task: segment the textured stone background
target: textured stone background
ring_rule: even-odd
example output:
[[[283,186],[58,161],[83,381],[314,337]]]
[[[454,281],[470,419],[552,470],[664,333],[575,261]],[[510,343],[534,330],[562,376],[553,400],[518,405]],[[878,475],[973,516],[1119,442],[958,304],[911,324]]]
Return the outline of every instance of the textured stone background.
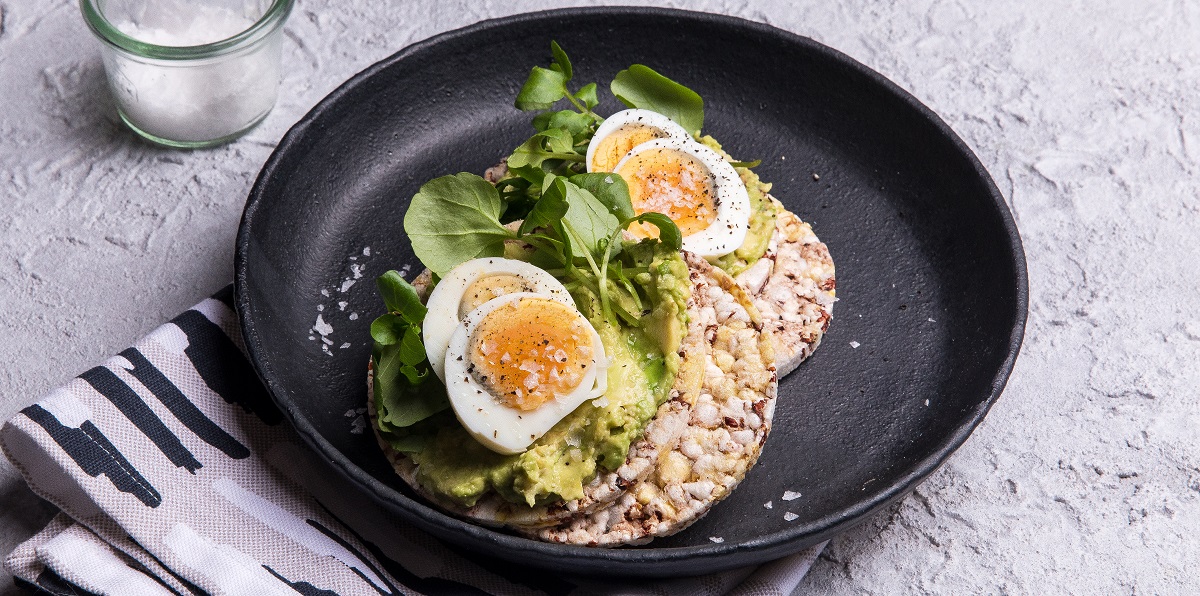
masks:
[[[1030,269],[1031,307],[1025,346],[1004,396],[965,446],[919,490],[895,508],[835,540],[800,588],[802,593],[859,594],[930,593],[1187,593],[1200,583],[1200,436],[1200,178],[1200,4],[1192,1],[1048,0],[996,3],[938,0],[751,2],[708,0],[670,5],[737,15],[801,33],[841,50],[892,79],[938,112],[976,151],[1011,204],[1023,235]],[[231,280],[233,239],[245,196],[260,166],[289,125],[351,74],[415,41],[486,18],[563,4],[535,1],[434,3],[301,0],[286,29],[284,98],[264,123],[247,137],[214,151],[186,152],[152,148],[118,125],[106,91],[96,47],[72,0],[0,0],[0,330],[0,418],[6,418],[57,385],[111,354]],[[0,459],[0,552],[6,552],[46,520],[51,511],[31,496],[7,462]]]

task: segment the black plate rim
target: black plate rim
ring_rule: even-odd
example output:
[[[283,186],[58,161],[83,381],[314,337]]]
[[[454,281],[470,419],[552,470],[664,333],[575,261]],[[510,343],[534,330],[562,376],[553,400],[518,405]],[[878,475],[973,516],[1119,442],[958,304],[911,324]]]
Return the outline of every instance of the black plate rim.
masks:
[[[726,15],[667,8],[604,6],[537,11],[482,21],[416,42],[359,72],[322,99],[285,134],[264,165],[249,194],[235,241],[235,305],[250,362],[271,396],[306,444],[346,477],[359,484],[380,505],[426,531],[452,529],[451,542],[474,550],[503,548],[508,559],[525,561],[533,566],[587,573],[603,572],[646,577],[678,576],[701,561],[711,572],[757,563],[798,551],[844,531],[906,495],[944,463],[967,439],[1002,393],[1019,353],[1027,321],[1028,285],[1026,260],[1016,223],[1000,191],[974,152],[938,115],[897,84],[845,54],[809,38],[757,22]],[[262,339],[251,317],[246,282],[251,229],[265,189],[288,150],[305,135],[312,123],[363,82],[384,69],[442,43],[468,37],[487,30],[573,16],[617,16],[663,17],[740,29],[799,45],[864,77],[911,108],[946,138],[968,161],[989,195],[1008,239],[1018,287],[1007,356],[995,372],[988,397],[978,405],[972,415],[942,440],[937,449],[900,479],[839,512],[748,541],[684,547],[660,548],[603,549],[546,543],[507,534],[455,518],[397,492],[358,467],[320,435],[273,377],[271,367],[261,354]]]

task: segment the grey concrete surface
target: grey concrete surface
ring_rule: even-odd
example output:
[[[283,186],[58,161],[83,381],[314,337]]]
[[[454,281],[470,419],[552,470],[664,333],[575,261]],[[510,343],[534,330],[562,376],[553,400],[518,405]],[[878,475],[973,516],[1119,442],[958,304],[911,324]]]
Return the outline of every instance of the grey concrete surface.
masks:
[[[965,0],[749,2],[699,0],[668,5],[739,15],[806,35],[851,55],[909,90],[947,120],[978,154],[1011,204],[1024,238],[1030,270],[1031,308],[1025,346],[1005,395],[965,446],[915,493],[884,514],[834,540],[798,591],[807,594],[1185,594],[1200,586],[1200,437],[1200,177],[1200,4],[1189,0],[970,2]],[[72,0],[0,0],[0,331],[0,417],[5,418],[230,280],[233,239],[244,198],[262,162],[291,123],[348,76],[414,41],[489,17],[566,4],[542,1],[420,3],[301,0],[286,30],[284,94],[275,111],[249,136],[216,150],[188,152],[155,148],[139,141],[116,121],[95,46]],[[0,552],[7,552],[53,512],[30,495],[7,462],[0,462]]]

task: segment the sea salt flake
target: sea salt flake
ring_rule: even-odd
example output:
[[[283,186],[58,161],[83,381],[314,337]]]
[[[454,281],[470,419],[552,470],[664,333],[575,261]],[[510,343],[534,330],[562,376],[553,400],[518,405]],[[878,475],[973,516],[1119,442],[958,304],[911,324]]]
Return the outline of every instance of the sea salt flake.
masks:
[[[339,347],[339,349],[345,349],[351,347],[352,344],[349,342],[343,342]]]
[[[320,312],[324,310],[324,305],[317,305],[317,311]]]
[[[320,290],[320,292],[323,296],[328,297],[330,296],[329,292],[327,289],[324,289]]]
[[[795,520],[799,517],[797,514],[790,512],[786,512],[784,516],[784,520],[790,522]]]
[[[326,336],[333,332],[333,327],[324,321],[322,315],[319,314],[312,328],[313,331],[322,336]]]
[[[339,293],[345,293],[357,282],[353,279],[345,279],[342,283],[339,289]]]
[[[358,317],[358,313],[354,312],[353,312],[348,316],[349,320],[356,320]]]
[[[723,537],[715,536],[711,536],[710,535],[709,540],[715,543],[719,544],[724,542],[724,538]]]
[[[363,272],[364,266],[360,264],[351,264],[351,269],[352,275],[355,280],[363,278]]]
[[[769,501],[765,503],[764,503],[763,507],[766,509],[772,509],[773,507],[773,501]]]
[[[861,345],[859,342],[855,341],[851,341],[849,345],[853,348],[856,349]]]
[[[782,497],[782,500],[787,501],[791,501],[801,497],[801,493],[788,490],[790,491],[785,491]]]
[[[333,341],[326,337],[322,337],[321,340],[326,346],[332,345]]]
[[[927,321],[932,323],[936,323],[937,322],[935,319],[931,318],[927,318]]]
[[[348,305],[348,302],[344,301],[340,301],[339,303],[338,301],[338,307],[339,311],[344,311],[346,306]]]
[[[924,399],[924,404],[927,408],[930,404],[930,400],[928,399],[927,399],[925,401]]]
[[[371,250],[369,246],[365,246],[367,247],[364,247],[362,252],[363,256],[370,256],[371,254]]]

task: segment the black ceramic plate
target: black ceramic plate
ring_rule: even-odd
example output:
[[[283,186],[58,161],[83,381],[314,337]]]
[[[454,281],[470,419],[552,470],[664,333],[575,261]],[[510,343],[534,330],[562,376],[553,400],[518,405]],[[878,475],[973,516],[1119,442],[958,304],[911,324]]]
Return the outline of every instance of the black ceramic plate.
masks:
[[[1017,230],[993,182],[970,150],[936,115],[894,84],[848,57],[806,38],[735,18],[670,10],[604,8],[523,15],[481,23],[416,44],[357,75],[319,104],[287,134],[266,164],[250,194],[237,240],[236,292],[247,348],[263,381],[303,438],[338,470],[392,513],[454,544],[528,565],[561,570],[657,576],[696,574],[764,561],[811,545],[846,529],[913,489],[962,443],[998,397],[1016,358],[1026,317],[1026,271]],[[695,89],[706,101],[706,127],[737,159],[763,159],[757,170],[783,204],[811,223],[836,260],[839,298],[828,334],[816,354],[780,383],[776,422],[761,459],[738,489],[692,528],[644,547],[604,550],[539,543],[456,520],[416,499],[393,474],[369,432],[354,434],[348,412],[364,406],[370,320],[383,310],[371,280],[390,268],[419,267],[400,225],[410,197],[429,178],[461,171],[482,173],[532,133],[528,117],[511,104],[531,65],[547,63],[550,39],[558,40],[574,60],[576,82],[599,81],[603,91],[617,70],[642,62]],[[311,330],[318,315],[333,328],[328,348]],[[620,109],[609,96],[600,113]],[[803,496],[784,502],[784,491]]]

